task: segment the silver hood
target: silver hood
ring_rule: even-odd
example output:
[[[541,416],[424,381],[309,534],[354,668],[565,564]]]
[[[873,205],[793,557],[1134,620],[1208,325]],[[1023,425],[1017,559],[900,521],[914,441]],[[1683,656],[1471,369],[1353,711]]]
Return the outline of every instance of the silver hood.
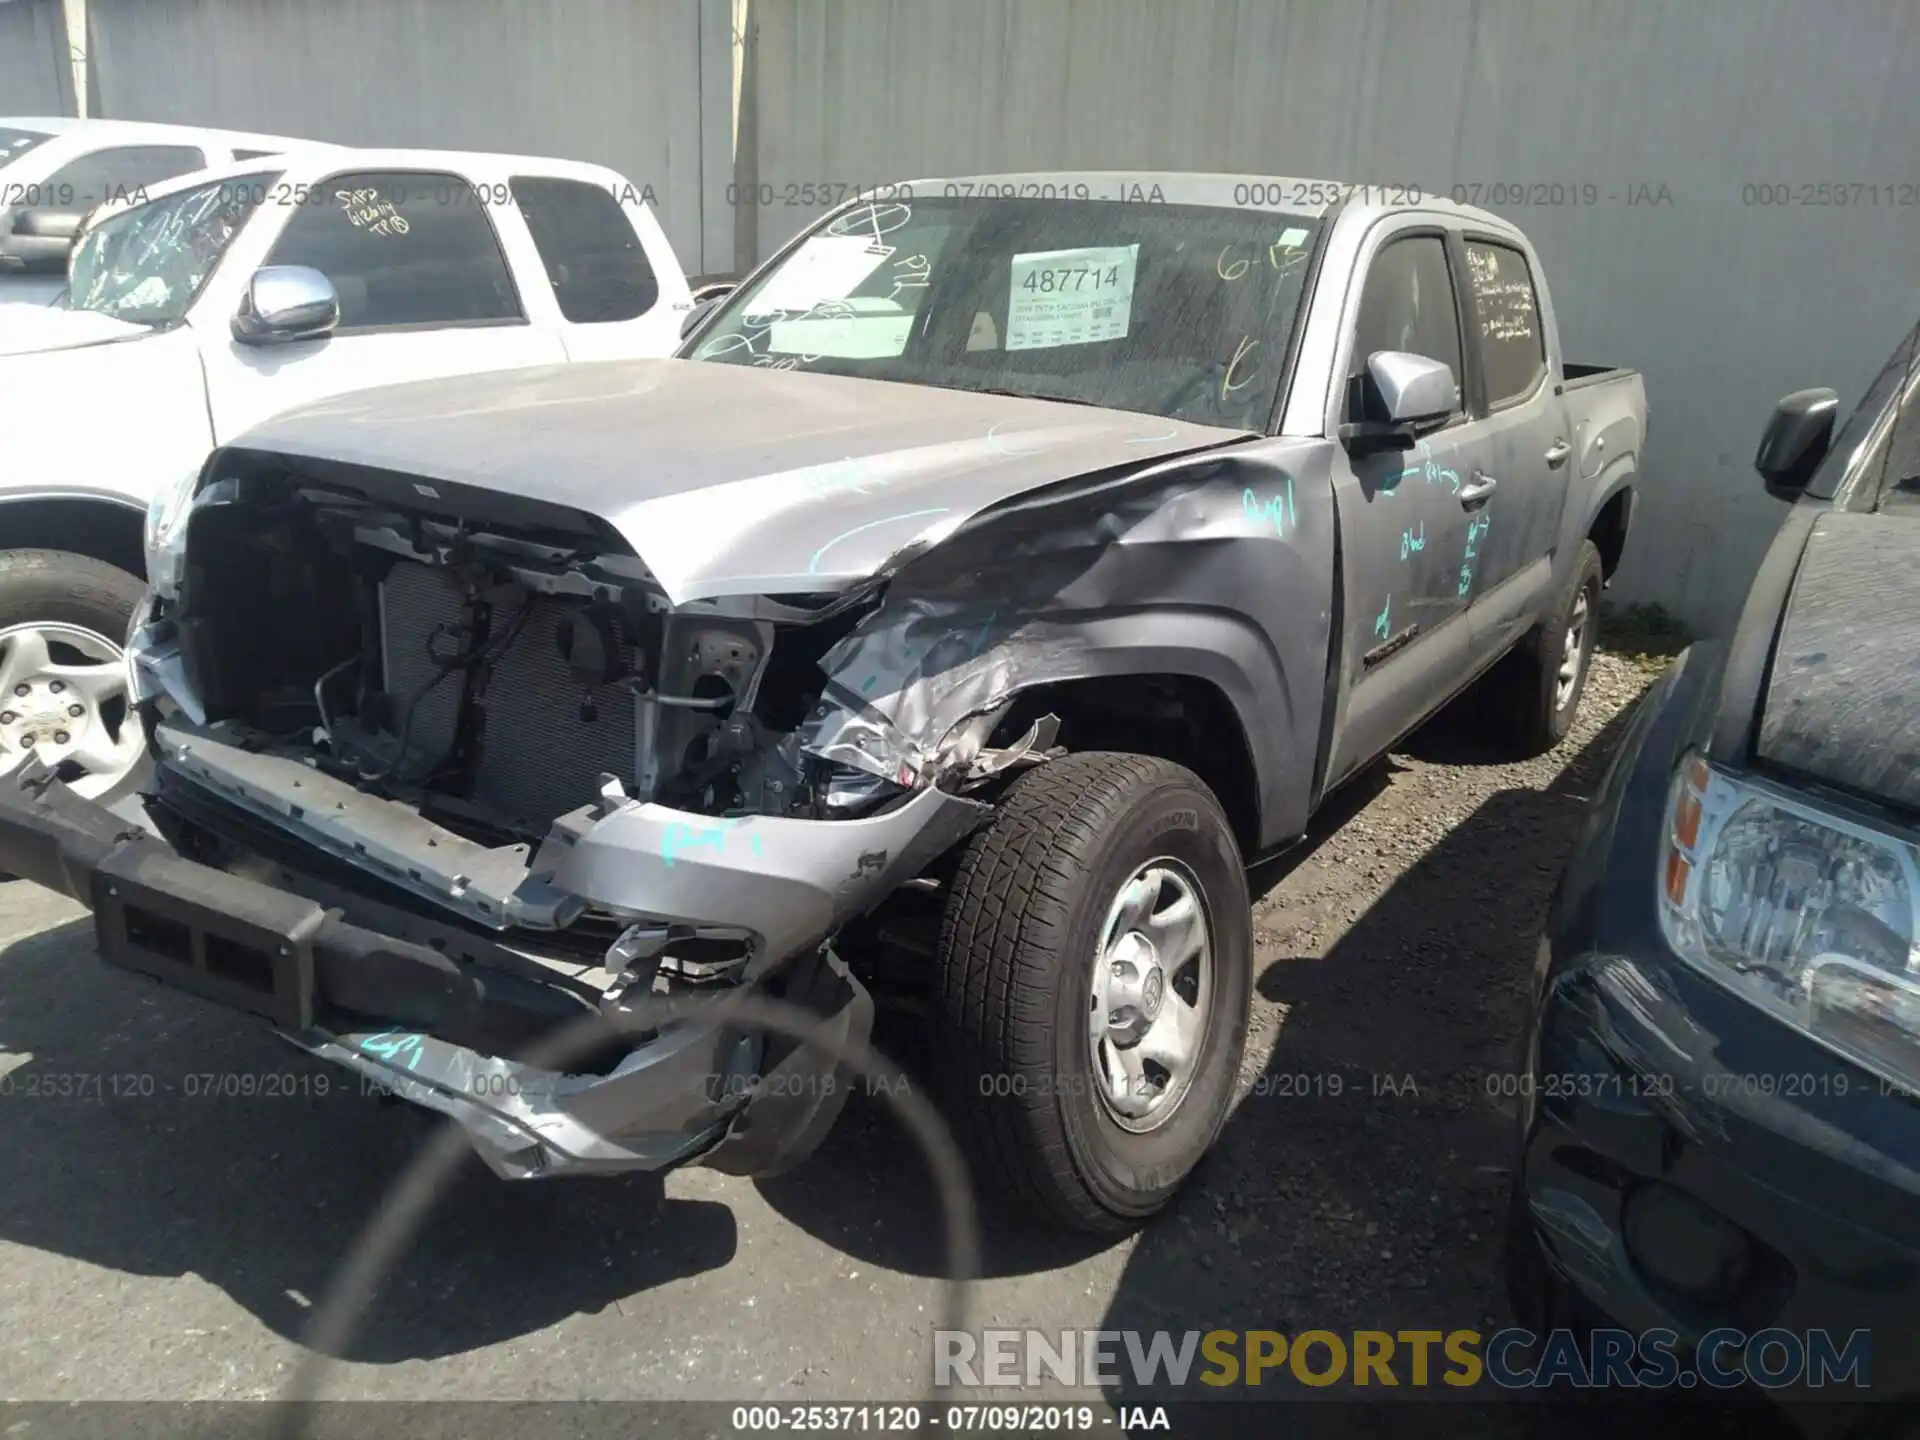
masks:
[[[407,498],[432,510],[442,485],[478,487],[568,508],[609,522],[641,558],[674,603],[733,595],[835,591],[867,579],[900,557],[941,541],[973,515],[1032,489],[1246,439],[1249,433],[1094,407],[860,379],[694,361],[649,360],[579,364],[434,380],[358,392],[283,414],[238,438],[228,452],[263,452],[385,472],[407,481]]]

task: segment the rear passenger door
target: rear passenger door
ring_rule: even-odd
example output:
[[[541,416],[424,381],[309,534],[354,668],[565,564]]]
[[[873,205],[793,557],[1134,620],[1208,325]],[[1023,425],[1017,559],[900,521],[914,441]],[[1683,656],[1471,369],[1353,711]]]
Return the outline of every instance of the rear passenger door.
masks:
[[[1460,584],[1461,560],[1473,541],[1474,502],[1468,485],[1484,464],[1483,437],[1463,383],[1454,414],[1408,449],[1342,447],[1334,456],[1333,477],[1340,532],[1344,619],[1339,661],[1336,721],[1325,785],[1337,783],[1392,743],[1449,693],[1468,663],[1467,600]],[[1462,309],[1447,234],[1437,223],[1412,217],[1378,226],[1364,246],[1345,308],[1348,318],[1337,370],[1344,384],[1328,408],[1329,435],[1342,424],[1380,418],[1371,413],[1366,360],[1379,350],[1412,352],[1448,365],[1458,381],[1464,372]]]
[[[646,213],[637,200],[626,201],[614,188],[567,176],[521,174],[510,177],[509,188],[513,204],[525,224],[561,315],[561,339],[571,359],[595,359],[669,355],[677,345],[679,324],[685,313],[673,303],[688,298],[676,266],[657,266],[636,223]]]
[[[383,384],[565,361],[566,354],[553,330],[530,323],[482,193],[460,176],[441,172],[370,171],[337,173],[316,184],[277,187],[266,203],[286,217],[260,264],[309,266],[328,276],[340,298],[340,321],[332,335],[291,344],[246,345],[231,338],[229,312],[192,316],[205,358],[216,433],[219,442],[266,417],[310,401]]]
[[[1553,548],[1566,495],[1572,450],[1559,378],[1551,362],[1547,320],[1527,252],[1509,239],[1467,232],[1461,243],[1472,390],[1484,437],[1486,478],[1495,484],[1482,513],[1483,532],[1462,572],[1462,583],[1472,603],[1476,661],[1506,649],[1530,623],[1551,581]]]

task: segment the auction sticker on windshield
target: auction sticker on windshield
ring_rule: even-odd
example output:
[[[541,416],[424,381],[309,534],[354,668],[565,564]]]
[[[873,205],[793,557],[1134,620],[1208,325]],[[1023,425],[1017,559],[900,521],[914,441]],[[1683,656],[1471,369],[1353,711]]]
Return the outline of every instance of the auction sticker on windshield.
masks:
[[[1121,247],[1098,247],[1015,254],[1011,262],[1011,283],[1005,349],[1011,351],[1090,343],[1125,337],[1129,331],[1138,244]]]

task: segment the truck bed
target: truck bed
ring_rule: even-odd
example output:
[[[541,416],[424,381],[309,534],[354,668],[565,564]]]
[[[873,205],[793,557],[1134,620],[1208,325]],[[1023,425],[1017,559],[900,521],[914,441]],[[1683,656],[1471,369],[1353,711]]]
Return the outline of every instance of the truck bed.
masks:
[[[1609,379],[1618,378],[1635,373],[1630,367],[1568,363],[1563,364],[1564,390],[1568,391],[1593,385]]]

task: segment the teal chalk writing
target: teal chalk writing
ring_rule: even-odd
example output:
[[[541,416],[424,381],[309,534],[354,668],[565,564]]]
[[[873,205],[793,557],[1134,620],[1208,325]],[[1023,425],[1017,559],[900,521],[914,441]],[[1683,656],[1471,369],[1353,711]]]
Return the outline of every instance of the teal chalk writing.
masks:
[[[807,569],[807,574],[819,574],[822,560],[829,550],[849,539],[874,529],[896,524],[903,521],[929,518],[949,513],[948,507],[936,507],[908,512],[871,521],[842,532],[828,541],[812,554]]]
[[[1400,480],[1422,475],[1429,484],[1450,484],[1452,493],[1457,494],[1460,488],[1460,479],[1457,471],[1443,465],[1433,457],[1429,442],[1421,441],[1418,448],[1420,458],[1418,462],[1403,469],[1395,482],[1396,487]]]
[[[753,818],[744,816],[704,825],[696,825],[680,821],[671,822],[666,828],[661,840],[661,854],[666,865],[671,869],[679,857],[695,849],[705,849],[717,855],[725,852],[730,833]],[[762,838],[754,832],[747,836],[751,853],[757,857],[763,854]]]
[[[1257,526],[1271,524],[1278,537],[1285,538],[1293,521],[1291,485],[1289,480],[1287,491],[1263,497],[1250,488],[1243,490],[1243,511],[1247,519]]]
[[[1458,596],[1465,596],[1471,588],[1474,577],[1474,564],[1478,551],[1478,544],[1490,525],[1490,518],[1483,514],[1477,517],[1469,526],[1457,590]]]
[[[1416,527],[1403,530],[1401,540],[1400,557],[1403,562],[1412,555],[1425,549],[1424,519]]]
[[[394,1031],[389,1031],[362,1038],[358,1045],[362,1051],[376,1056],[391,1063],[398,1064],[404,1055],[407,1069],[415,1069],[422,1057],[424,1037],[420,1034]]]
[[[1375,620],[1374,625],[1374,631],[1377,637],[1383,641],[1388,638],[1390,631],[1390,618],[1391,596],[1389,595],[1382,610]]]

